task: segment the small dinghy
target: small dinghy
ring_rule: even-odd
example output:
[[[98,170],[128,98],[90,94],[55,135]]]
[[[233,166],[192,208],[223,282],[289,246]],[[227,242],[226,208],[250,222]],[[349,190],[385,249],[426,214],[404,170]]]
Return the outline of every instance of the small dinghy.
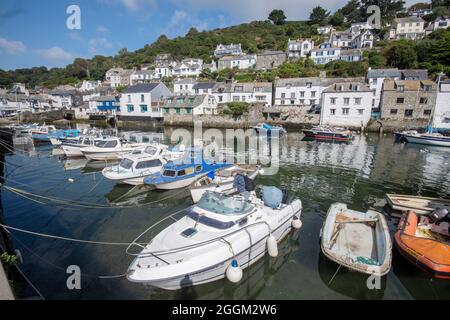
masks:
[[[371,275],[382,276],[387,274],[391,268],[392,252],[392,244],[387,223],[384,217],[381,213],[370,210],[365,213],[348,209],[346,204],[336,203],[329,208],[325,222],[321,232],[321,247],[324,255],[333,261],[352,270]]]
[[[406,195],[390,194],[386,194],[386,198],[389,205],[392,209],[402,211],[406,211],[411,210],[420,215],[424,214],[428,214],[439,208],[444,208],[450,211],[450,200],[437,198],[414,196]]]
[[[421,269],[430,273],[433,277],[440,278],[450,279],[450,216],[446,210],[439,210],[429,216],[419,215],[413,211],[409,211],[403,215],[394,238],[396,246],[401,254],[407,259]],[[438,214],[443,211],[443,215]]]
[[[197,180],[190,185],[190,191],[193,202],[196,203],[198,202],[206,191],[218,191],[226,193],[234,191],[233,190],[234,177],[231,175],[235,171],[245,175],[252,180],[254,180],[260,172],[260,166],[256,165],[237,165],[218,171],[214,174],[214,178],[212,178],[208,175],[201,178]]]

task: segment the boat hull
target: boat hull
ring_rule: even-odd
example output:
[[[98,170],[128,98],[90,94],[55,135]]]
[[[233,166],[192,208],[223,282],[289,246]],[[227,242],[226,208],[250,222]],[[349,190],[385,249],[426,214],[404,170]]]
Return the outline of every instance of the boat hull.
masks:
[[[260,259],[263,258],[267,251],[267,237],[269,236],[266,225],[261,227],[260,232],[252,232],[251,241],[252,245],[241,251],[234,257],[232,256],[219,262],[206,266],[193,272],[183,272],[173,277],[156,280],[147,281],[140,279],[138,280],[132,273],[127,275],[128,280],[134,282],[145,283],[152,286],[168,290],[177,290],[186,287],[204,284],[219,280],[226,277],[226,272],[233,259],[237,260],[240,267],[244,270],[249,267]],[[292,229],[292,219],[295,217],[300,218],[301,212],[301,203],[298,199],[299,204],[293,203],[292,208],[295,211],[286,216],[284,220],[272,229],[272,234],[279,243],[287,236]]]
[[[198,179],[204,176],[206,174],[202,174],[184,179],[178,180],[171,182],[157,184],[153,185],[155,189],[166,190],[171,190],[183,188],[187,187],[190,185]]]
[[[404,139],[409,143],[419,144],[437,146],[446,147],[450,147],[450,138],[444,138],[424,137],[419,137],[408,135],[403,135],[403,139]]]
[[[61,147],[64,153],[67,157],[82,157],[84,156],[81,150],[84,147],[82,146],[76,146],[62,145]]]
[[[346,135],[337,133],[317,132],[309,130],[303,130],[303,132],[307,138],[309,138],[319,140],[340,141],[351,141],[353,138],[353,136]]]
[[[444,208],[450,211],[450,200],[441,199],[437,198],[424,197],[403,195],[391,194],[386,194],[387,202],[392,209],[400,211],[404,211],[413,210],[417,214],[421,215],[425,214],[429,214],[437,209]]]
[[[144,183],[144,179],[149,176],[159,171],[161,169],[159,168],[148,173],[137,176],[125,176],[109,171],[108,171],[106,167],[102,172],[103,176],[108,179],[118,184],[126,184],[134,186],[143,185]]]

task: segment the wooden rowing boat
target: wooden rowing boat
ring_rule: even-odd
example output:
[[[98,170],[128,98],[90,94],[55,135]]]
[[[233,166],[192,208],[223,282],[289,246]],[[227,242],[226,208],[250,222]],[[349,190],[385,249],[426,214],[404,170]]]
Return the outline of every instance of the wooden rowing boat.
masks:
[[[390,194],[386,194],[386,198],[388,203],[391,208],[395,210],[404,211],[413,210],[417,214],[421,215],[430,213],[438,209],[444,208],[450,211],[450,200],[437,198],[414,196],[406,195]]]
[[[392,244],[387,223],[384,217],[381,213],[370,210],[364,213],[348,209],[346,204],[336,203],[329,208],[325,222],[321,232],[321,248],[325,256],[335,262],[352,270],[371,275],[382,276],[388,273],[391,267],[392,253]]]

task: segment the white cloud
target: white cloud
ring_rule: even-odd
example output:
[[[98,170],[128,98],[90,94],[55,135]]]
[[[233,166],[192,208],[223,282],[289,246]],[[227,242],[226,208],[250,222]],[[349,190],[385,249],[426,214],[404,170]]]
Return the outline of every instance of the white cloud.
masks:
[[[175,10],[168,24],[165,28],[161,30],[161,33],[165,34],[170,37],[178,36],[186,34],[189,29],[193,27],[200,31],[208,29],[208,22],[205,20],[201,20],[183,10]]]
[[[120,1],[127,9],[131,11],[136,11],[134,12],[150,7],[154,7],[156,4],[155,0],[120,0]]]
[[[106,27],[102,25],[101,25],[97,27],[97,32],[104,34],[105,34],[109,33],[109,29]]]
[[[41,57],[52,63],[57,64],[64,62],[69,62],[73,60],[74,59],[74,55],[70,53],[59,47],[55,46],[50,48],[44,49],[38,49],[37,52]]]
[[[4,38],[0,38],[0,49],[4,50],[10,54],[20,54],[25,52],[26,48],[26,47],[21,41],[9,40]]]
[[[91,39],[89,42],[89,52],[92,54],[100,54],[104,52],[104,51],[113,47],[113,46],[109,41],[109,40],[103,37],[99,38]]]

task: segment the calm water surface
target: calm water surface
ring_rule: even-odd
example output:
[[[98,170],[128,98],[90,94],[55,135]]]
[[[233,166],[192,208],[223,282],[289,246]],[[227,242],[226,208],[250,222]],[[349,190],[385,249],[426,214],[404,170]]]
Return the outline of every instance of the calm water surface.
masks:
[[[328,208],[333,202],[345,202],[354,210],[383,209],[385,193],[419,194],[425,196],[450,197],[450,150],[445,148],[397,144],[391,135],[359,135],[351,144],[337,144],[302,140],[303,134],[293,132],[280,139],[280,170],[276,176],[258,176],[257,184],[281,186],[302,200],[304,208],[302,215],[303,227],[298,233],[293,232],[279,247],[279,257],[275,259],[266,256],[244,272],[243,280],[236,286],[225,280],[177,291],[167,291],[129,282],[124,277],[107,279],[98,276],[124,275],[132,258],[125,253],[125,247],[83,244],[43,238],[15,232],[12,241],[21,251],[24,259],[22,269],[47,299],[450,299],[450,282],[433,279],[406,261],[394,250],[392,271],[382,280],[381,290],[367,290],[365,276],[344,269],[329,261],[320,253],[319,232]],[[44,145],[36,147],[27,146],[28,153],[7,153],[5,160],[6,164],[7,185],[48,197],[76,200],[77,205],[62,202],[49,204],[45,198],[36,202],[4,190],[2,196],[5,224],[38,232],[86,240],[128,243],[154,222],[176,211],[192,205],[188,191],[175,191],[162,192],[117,185],[103,178],[100,172],[104,163],[88,163],[84,160],[65,160],[52,153],[52,146]],[[66,287],[66,268],[70,265],[78,265],[83,273],[81,290],[69,291]],[[398,219],[386,213],[391,231],[395,231]],[[167,139],[172,131],[162,129],[161,137]]]

